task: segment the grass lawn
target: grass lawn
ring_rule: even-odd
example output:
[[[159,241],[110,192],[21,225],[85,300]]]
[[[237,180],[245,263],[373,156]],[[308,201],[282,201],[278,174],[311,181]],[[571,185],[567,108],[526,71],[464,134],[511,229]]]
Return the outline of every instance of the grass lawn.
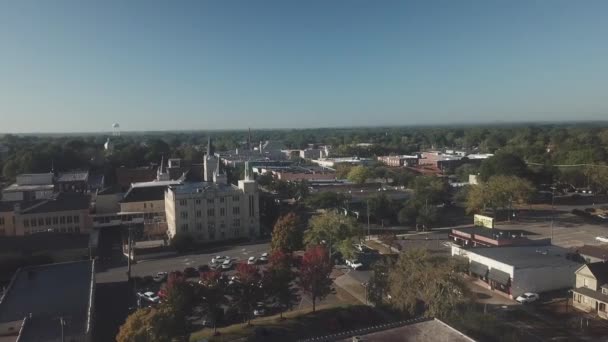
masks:
[[[247,337],[249,341],[291,341],[365,327],[385,322],[382,315],[373,308],[365,305],[356,305],[348,304],[339,306],[323,305],[317,307],[317,311],[313,313],[311,308],[293,311],[284,314],[284,320],[280,320],[278,315],[259,318],[252,321],[252,325],[238,324],[218,329],[221,335],[213,337],[213,330],[208,328],[191,334],[190,341],[195,342],[205,338],[211,341],[231,341]]]

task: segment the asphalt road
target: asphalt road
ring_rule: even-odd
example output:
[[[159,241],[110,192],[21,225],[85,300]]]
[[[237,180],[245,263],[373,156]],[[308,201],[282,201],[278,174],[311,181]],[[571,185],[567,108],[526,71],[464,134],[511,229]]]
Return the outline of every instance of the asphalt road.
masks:
[[[196,268],[200,265],[208,264],[213,256],[218,255],[225,255],[237,260],[245,260],[252,256],[259,257],[263,252],[268,252],[270,248],[268,242],[226,247],[209,252],[205,252],[196,254],[183,255],[174,257],[150,260],[144,260],[132,265],[131,272],[132,276],[142,276],[153,275],[161,271],[169,272],[178,270],[181,271],[188,267],[192,267]],[[97,283],[110,283],[126,281],[127,266],[122,265],[117,267],[109,267],[104,270],[100,271],[96,274]]]

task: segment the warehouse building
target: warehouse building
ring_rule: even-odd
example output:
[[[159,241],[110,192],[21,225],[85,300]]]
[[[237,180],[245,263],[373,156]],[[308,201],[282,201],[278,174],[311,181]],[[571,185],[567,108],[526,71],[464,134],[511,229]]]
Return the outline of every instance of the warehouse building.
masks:
[[[506,247],[485,247],[469,249],[454,245],[452,245],[452,256],[458,256],[466,258],[469,263],[469,273],[487,285],[489,289],[496,290],[514,298],[526,292],[533,292],[540,293],[548,291],[569,288],[574,285],[575,278],[574,272],[582,265],[570,259],[572,255],[565,249],[555,246],[528,246]]]

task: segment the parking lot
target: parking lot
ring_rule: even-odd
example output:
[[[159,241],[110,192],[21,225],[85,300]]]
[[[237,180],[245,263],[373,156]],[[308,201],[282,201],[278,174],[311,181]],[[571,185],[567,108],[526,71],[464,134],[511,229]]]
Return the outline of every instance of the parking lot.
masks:
[[[551,224],[551,219],[552,215],[551,210],[538,210],[521,212],[515,221],[497,224],[497,228],[508,229],[522,229],[528,231],[533,234],[527,236],[531,239],[539,239],[552,238],[553,244],[561,247],[568,248],[589,244],[594,245],[601,244],[596,239],[597,236],[604,236],[608,235],[608,223],[601,223],[591,222],[570,212],[570,207],[559,207],[557,205],[553,215],[553,224]]]
[[[251,256],[259,257],[263,253],[269,251],[269,243],[265,242],[264,243],[225,247],[214,250],[209,252],[177,256],[175,257],[140,261],[132,265],[131,272],[132,276],[144,277],[145,276],[152,276],[159,272],[182,271],[186,268],[191,267],[197,268],[201,265],[208,265],[213,257],[217,255],[227,256],[237,261],[245,261]],[[96,274],[97,283],[126,281],[127,266],[122,261],[118,267],[110,266]]]

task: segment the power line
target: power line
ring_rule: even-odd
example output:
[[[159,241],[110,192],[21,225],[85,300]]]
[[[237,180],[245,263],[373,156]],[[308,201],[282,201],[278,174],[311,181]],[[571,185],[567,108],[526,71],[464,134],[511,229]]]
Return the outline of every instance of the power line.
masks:
[[[599,167],[608,168],[608,165],[588,164],[560,164],[554,165],[539,163],[529,162],[525,161],[527,165],[544,166],[558,167],[580,167],[584,166],[589,167]]]

